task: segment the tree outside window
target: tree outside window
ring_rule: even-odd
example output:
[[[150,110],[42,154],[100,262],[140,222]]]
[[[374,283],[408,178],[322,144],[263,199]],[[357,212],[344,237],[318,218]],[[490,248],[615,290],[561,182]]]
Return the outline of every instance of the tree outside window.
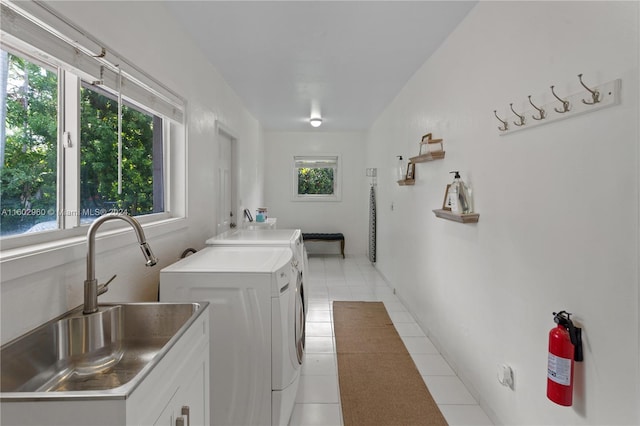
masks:
[[[154,176],[154,161],[162,161],[153,157],[154,132],[162,132],[161,120],[152,114],[131,105],[122,105],[122,189],[118,193],[118,139],[117,135],[118,109],[117,98],[103,91],[84,83],[81,92],[81,141],[80,190],[81,210],[87,218],[96,217],[105,212],[116,210],[134,216],[163,211],[162,199],[154,200],[154,179],[162,179],[162,174]]]
[[[331,168],[298,168],[298,195],[307,195],[311,194],[316,195],[332,195],[334,191],[334,170]]]
[[[335,155],[329,156],[294,156],[294,200],[336,201],[340,200],[340,189],[338,177],[339,167],[339,157]]]
[[[3,50],[0,54],[0,105],[3,120],[0,124],[0,214],[0,235],[4,236],[26,232],[40,222],[56,221],[57,193],[58,76],[56,71]]]
[[[60,215],[74,215],[79,217],[81,224],[89,223],[104,213],[117,212],[137,216],[164,211],[163,161],[163,119],[132,103],[122,102],[122,154],[119,160],[118,145],[118,105],[117,96],[105,89],[82,82],[80,89],[80,111],[70,110],[64,114],[80,114],[80,129],[79,148],[80,154],[80,166],[59,159],[59,111],[65,111],[66,101],[58,97],[59,73],[55,67],[5,51],[0,51],[0,108],[2,115],[0,126],[0,237],[59,229]],[[80,193],[64,193],[64,199],[58,199],[60,192],[58,184],[69,175],[79,175]],[[118,188],[118,161],[122,164],[122,186]],[[79,199],[79,203],[69,203],[80,207],[72,210],[66,208],[67,201]]]

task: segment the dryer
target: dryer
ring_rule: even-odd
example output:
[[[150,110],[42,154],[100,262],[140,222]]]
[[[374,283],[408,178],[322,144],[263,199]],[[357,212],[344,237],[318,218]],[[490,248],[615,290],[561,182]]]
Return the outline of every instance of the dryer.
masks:
[[[294,258],[294,263],[297,273],[301,274],[300,290],[303,296],[305,316],[306,315],[308,303],[308,283],[306,279],[308,276],[308,262],[307,253],[303,243],[301,229],[232,229],[206,240],[206,246],[254,246],[265,247],[269,246],[288,247],[292,250]]]
[[[160,301],[210,301],[210,342],[211,366],[210,371],[211,425],[286,425],[292,413],[299,381],[304,345],[304,317],[301,294],[298,290],[299,274],[294,273],[292,251],[284,247],[208,247],[160,271]]]

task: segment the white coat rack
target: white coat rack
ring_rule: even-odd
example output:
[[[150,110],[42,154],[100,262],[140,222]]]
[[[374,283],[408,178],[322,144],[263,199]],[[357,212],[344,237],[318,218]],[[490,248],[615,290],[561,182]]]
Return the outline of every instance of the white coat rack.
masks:
[[[528,104],[532,107],[519,113],[510,102],[509,108],[513,114],[508,116],[504,120],[498,116],[497,110],[494,110],[494,114],[501,124],[497,127],[501,136],[587,113],[592,112],[615,105],[619,104],[620,96],[621,78],[590,88],[582,81],[582,74],[578,74],[578,79],[585,90],[568,96],[563,96],[556,91],[554,86],[549,87],[555,100],[541,105],[536,105],[535,99],[544,99],[545,95],[541,95],[536,97],[528,96]]]

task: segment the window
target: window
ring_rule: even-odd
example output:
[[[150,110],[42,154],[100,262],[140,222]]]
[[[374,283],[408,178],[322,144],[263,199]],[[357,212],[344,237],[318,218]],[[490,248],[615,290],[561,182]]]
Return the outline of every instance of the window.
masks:
[[[178,162],[167,161],[169,151],[182,158],[186,148],[177,143],[184,141],[184,100],[113,52],[99,47],[100,43],[74,25],[63,24],[43,6],[36,2],[0,3],[3,18],[0,58],[0,235],[3,239],[3,250],[85,233],[87,229],[78,229],[106,212],[118,212],[136,216],[143,223],[185,214],[186,202],[181,194],[180,182],[184,182],[185,168]]]
[[[0,210],[0,235],[5,236],[23,233],[37,228],[40,223],[53,221],[55,226],[56,220],[57,198],[58,76],[57,69],[0,49],[0,82],[0,105],[3,120],[0,124]]]
[[[80,184],[79,203],[72,200],[79,195],[71,193],[58,200],[58,175],[65,177],[78,174],[76,165],[58,161],[58,111],[66,110],[68,116],[78,115],[67,106],[67,93],[59,99],[58,92],[60,71],[53,66],[42,65],[24,55],[14,54],[0,49],[2,64],[1,73],[7,77],[3,87],[2,106],[6,115],[3,121],[1,153],[3,161],[0,170],[0,237],[53,230],[65,227],[65,221],[76,227],[79,221],[58,216],[69,216],[73,219],[79,218],[80,224],[87,224],[106,212],[120,212],[135,216],[164,212],[163,159],[163,118],[125,100],[122,106],[122,149],[118,143],[118,96],[107,89],[87,83],[67,72],[66,84],[80,85],[80,166],[79,170]]]
[[[119,153],[117,133],[118,108],[117,97],[107,92],[83,82],[81,91],[80,172],[80,196],[81,218],[88,222],[108,211],[118,211],[137,216],[164,211],[163,201],[162,150],[162,118],[126,102],[122,108],[122,152]],[[120,185],[118,175],[119,157],[121,161],[121,170]],[[154,150],[154,144],[160,145]]]
[[[320,155],[316,156],[294,156],[293,179],[293,199],[301,201],[339,201],[341,198],[341,189],[339,184],[340,160],[339,155]]]

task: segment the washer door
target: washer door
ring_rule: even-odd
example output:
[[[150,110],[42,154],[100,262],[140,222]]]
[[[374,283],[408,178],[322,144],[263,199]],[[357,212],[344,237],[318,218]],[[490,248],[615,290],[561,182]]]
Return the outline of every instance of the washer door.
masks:
[[[302,282],[302,272],[298,272],[297,276],[295,292],[294,299],[295,297],[294,318],[294,327],[295,347],[297,359],[299,364],[302,364],[305,344],[305,327],[306,311],[304,301],[304,290]]]

